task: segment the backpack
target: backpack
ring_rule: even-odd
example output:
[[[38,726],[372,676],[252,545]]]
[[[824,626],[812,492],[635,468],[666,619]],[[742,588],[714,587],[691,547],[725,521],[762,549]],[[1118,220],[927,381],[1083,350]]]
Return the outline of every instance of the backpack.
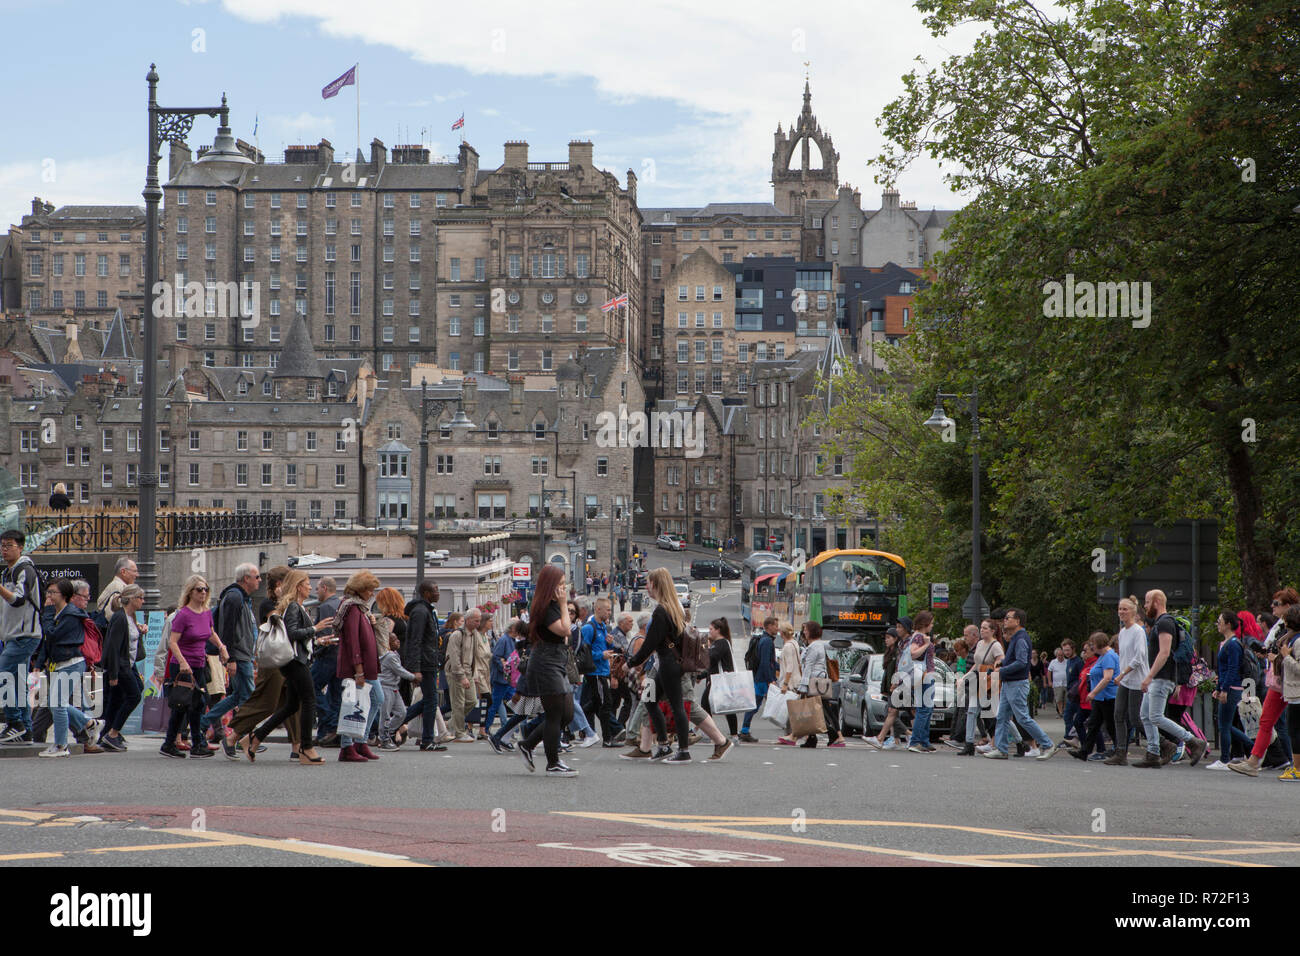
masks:
[[[744,662],[747,670],[754,672],[758,670],[759,662],[759,644],[762,634],[752,635],[744,657]]]
[[[1190,634],[1190,621],[1185,617],[1171,616],[1175,623],[1177,632],[1171,650],[1171,657],[1175,664],[1175,684],[1182,685],[1188,683],[1192,672],[1193,644]]]
[[[88,668],[100,663],[102,656],[103,634],[93,618],[87,617],[83,623],[83,632],[84,636],[82,648],[82,654],[85,659]]]
[[[1256,688],[1256,694],[1260,683],[1261,674],[1259,662],[1254,652],[1239,638],[1238,639],[1241,649],[1240,676],[1244,687],[1246,681],[1251,681]]]
[[[514,649],[506,659],[505,664],[505,668],[508,680],[512,687],[517,687],[521,676],[520,667],[520,655],[518,651]]]
[[[96,607],[89,615],[89,621],[92,622],[101,634],[106,634],[108,629],[108,620],[104,611]]]
[[[211,609],[212,625],[212,630],[220,636],[221,630],[219,619],[219,612],[226,594],[233,589],[238,589],[242,590],[237,583],[232,583],[225,588],[220,594],[215,604]]]
[[[675,650],[684,673],[696,673],[708,670],[709,666],[708,643],[706,638],[702,638],[694,628],[686,627],[675,642],[668,645]]]

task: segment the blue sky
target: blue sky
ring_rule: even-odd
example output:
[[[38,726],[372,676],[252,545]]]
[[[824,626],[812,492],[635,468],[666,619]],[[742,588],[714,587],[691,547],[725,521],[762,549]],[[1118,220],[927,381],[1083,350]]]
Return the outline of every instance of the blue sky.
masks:
[[[870,161],[883,146],[874,122],[882,106],[901,91],[900,77],[919,53],[934,62],[961,50],[950,37],[939,47],[906,0],[810,0],[796,4],[771,0],[714,0],[705,7],[683,0],[614,4],[556,0],[543,6],[523,0],[488,0],[472,5],[474,20],[448,19],[443,4],[416,0],[222,0],[133,0],[128,4],[76,0],[0,0],[6,36],[34,41],[9,44],[8,82],[0,91],[8,147],[0,161],[0,229],[18,221],[36,194],[53,203],[142,203],[148,65],[157,62],[163,106],[206,106],[229,96],[234,134],[252,142],[255,115],[260,146],[269,159],[281,160],[285,145],[330,139],[338,154],[356,147],[356,93],[351,87],[324,101],[319,89],[359,62],[362,142],[425,143],[437,154],[455,154],[460,138],[449,127],[464,111],[465,135],[488,169],[500,165],[504,140],[526,139],[533,160],[565,160],[570,138],[592,139],[597,164],[619,175],[637,171],[641,206],[692,205],[713,201],[768,201],[772,135],[778,122],[788,127],[800,110],[805,60],[810,63],[814,111],[840,153],[840,178],[862,189],[865,207],[878,207],[880,190]],[[960,206],[932,162],[920,159],[898,184],[903,197],[923,208]],[[198,119],[190,146],[212,141],[216,121]]]

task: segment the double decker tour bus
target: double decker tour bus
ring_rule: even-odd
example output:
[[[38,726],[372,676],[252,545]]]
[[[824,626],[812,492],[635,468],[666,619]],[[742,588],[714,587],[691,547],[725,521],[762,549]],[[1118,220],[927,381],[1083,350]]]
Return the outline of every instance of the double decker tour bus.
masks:
[[[908,613],[905,561],[897,554],[867,549],[835,549],[821,552],[807,564],[799,590],[807,599],[807,618],[820,624],[829,637],[850,637],[879,644],[884,631]]]
[[[760,608],[760,615],[757,621],[753,622],[752,604],[755,599],[756,591],[763,591],[775,577],[787,575],[793,570],[792,565],[782,561],[780,556],[773,552],[760,551],[752,553],[743,563],[741,581],[741,618],[752,627],[761,625],[762,617],[772,609],[766,606]],[[760,605],[764,603],[760,596]]]

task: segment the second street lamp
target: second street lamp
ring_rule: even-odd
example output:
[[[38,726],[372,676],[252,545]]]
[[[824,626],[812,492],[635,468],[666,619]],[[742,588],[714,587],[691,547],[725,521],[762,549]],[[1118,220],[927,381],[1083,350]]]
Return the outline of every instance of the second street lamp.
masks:
[[[963,607],[963,617],[977,625],[990,611],[982,595],[981,549],[980,482],[978,447],[979,433],[978,388],[967,395],[938,392],[934,411],[924,425],[942,434],[951,434],[956,422],[948,417],[943,405],[945,399],[959,400],[968,399],[972,428],[972,576],[970,594]]]

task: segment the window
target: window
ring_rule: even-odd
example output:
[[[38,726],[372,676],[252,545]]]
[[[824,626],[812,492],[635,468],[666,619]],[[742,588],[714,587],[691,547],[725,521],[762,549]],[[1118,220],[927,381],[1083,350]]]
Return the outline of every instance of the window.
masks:
[[[362,196],[360,192],[354,192],[351,194],[350,205],[354,208],[360,208],[362,204]]]
[[[322,514],[322,502],[317,499],[309,500],[309,519],[313,521],[320,521]]]
[[[344,464],[336,464],[335,473],[335,478],[334,483],[336,487],[341,487],[346,485],[347,476],[346,472],[347,466]]]
[[[314,452],[318,450],[318,433],[315,431],[308,431],[306,434],[306,450],[310,452]]]
[[[608,477],[608,457],[597,457],[597,477]]]
[[[188,205],[188,190],[184,189],[177,190],[177,205]],[[251,194],[250,196],[247,198],[251,198]]]
[[[534,423],[534,434],[535,440],[543,440],[546,436],[546,426],[544,421],[540,421]]]
[[[189,463],[188,468],[188,484],[191,486],[197,486],[200,482],[200,472],[198,463]]]
[[[531,461],[531,474],[534,476],[545,476],[549,474],[549,459],[545,457],[532,456]]]
[[[505,518],[506,495],[502,494],[477,494],[478,517],[482,519],[495,518]]]
[[[695,328],[700,329],[705,328],[705,312],[695,312]]]
[[[457,257],[451,257],[449,263],[449,281],[460,281],[461,277],[461,260]]]
[[[104,489],[113,487],[112,464],[101,464],[101,485]]]
[[[105,429],[102,434],[102,451],[107,452],[113,452],[113,440],[114,434],[112,429]]]
[[[435,518],[445,518],[453,516],[455,512],[456,500],[454,495],[446,494],[441,495],[435,494],[433,497],[433,510]]]
[[[588,254],[584,253],[577,253],[575,256],[575,274],[577,278],[584,278],[588,277]]]
[[[436,473],[440,475],[449,475],[453,473],[454,467],[454,455],[438,455],[436,461]]]
[[[486,265],[486,258],[474,258],[474,277],[475,281],[485,281]],[[418,235],[418,230],[412,233],[412,235]],[[412,223],[413,227],[418,224]]]
[[[205,204],[211,206],[216,205],[216,191],[207,191],[205,195]]]
[[[485,456],[483,460],[484,464],[484,475],[501,475],[501,456]]]
[[[236,486],[247,486],[248,482],[248,467],[246,463],[238,463],[236,466]]]
[[[119,254],[119,277],[129,277],[131,273],[131,258],[129,254]],[[60,274],[62,268],[61,255],[57,257],[59,262]]]
[[[509,349],[507,359],[507,371],[519,371],[519,349]],[[517,322],[517,317],[512,317],[512,323],[514,326],[510,331],[518,331]]]
[[[553,368],[553,355],[552,350],[548,349],[542,350],[542,371],[551,371]]]
[[[296,487],[297,483],[297,465],[294,463],[287,463],[285,479],[286,486],[292,487]]]
[[[263,463],[261,466],[261,482],[262,486],[270,486],[272,482],[272,463]]]

